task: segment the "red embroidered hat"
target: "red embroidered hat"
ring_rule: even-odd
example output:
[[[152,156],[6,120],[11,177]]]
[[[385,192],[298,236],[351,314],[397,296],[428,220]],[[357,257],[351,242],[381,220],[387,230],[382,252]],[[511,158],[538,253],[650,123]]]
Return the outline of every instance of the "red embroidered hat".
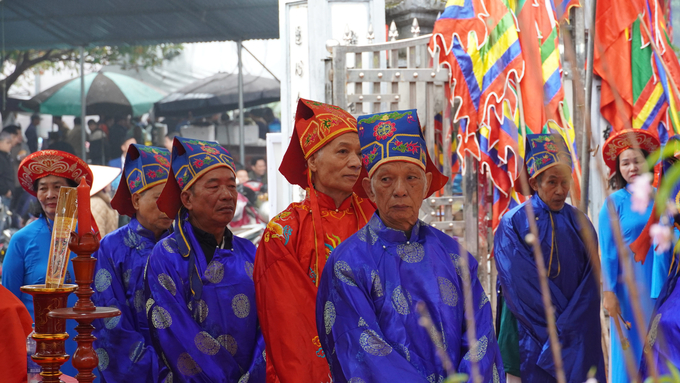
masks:
[[[43,150],[31,154],[24,159],[19,165],[18,176],[21,186],[29,193],[36,197],[36,192],[33,188],[34,182],[41,178],[52,175],[69,179],[77,183],[84,177],[89,185],[93,185],[93,175],[88,165],[81,159],[72,154],[56,150]]]
[[[602,153],[604,161],[610,172],[610,176],[613,176],[616,171],[616,162],[619,155],[624,151],[628,149],[635,148],[651,153],[657,150],[661,146],[658,138],[648,131],[640,129],[628,129],[614,133],[607,139],[602,148]]]
[[[309,187],[308,181],[306,160],[326,144],[342,134],[352,132],[357,133],[356,120],[350,113],[336,106],[308,100],[300,99],[298,103],[295,119],[295,128],[290,143],[279,168],[280,173],[292,184],[296,184],[304,188]]]

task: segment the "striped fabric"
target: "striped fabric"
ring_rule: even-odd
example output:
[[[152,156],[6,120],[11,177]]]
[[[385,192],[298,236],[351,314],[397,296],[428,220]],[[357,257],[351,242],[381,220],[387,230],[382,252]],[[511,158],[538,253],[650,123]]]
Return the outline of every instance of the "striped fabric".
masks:
[[[520,39],[527,73],[541,73],[541,77],[525,75],[520,83],[524,108],[524,113],[527,129],[534,133],[550,132],[559,133],[563,137],[570,148],[574,165],[572,190],[571,194],[572,202],[576,204],[580,201],[580,178],[581,172],[576,149],[575,134],[570,118],[567,105],[564,101],[564,91],[562,73],[562,67],[559,50],[559,25],[554,3],[549,0],[542,1],[518,1],[515,9],[520,29]],[[544,108],[528,107],[538,99],[543,99]],[[560,6],[568,5],[565,0]]]
[[[466,152],[478,159],[481,157],[478,129],[480,124],[488,124],[490,108],[500,109],[509,78],[523,76],[523,67],[520,44],[514,17],[510,11],[507,0],[449,0],[445,10],[435,24],[430,47],[432,51],[440,51],[440,64],[450,66],[452,75],[451,83],[456,85],[448,96],[452,100],[460,100],[461,106],[453,120],[460,124],[458,135],[459,146],[458,151],[460,158],[464,158]]]

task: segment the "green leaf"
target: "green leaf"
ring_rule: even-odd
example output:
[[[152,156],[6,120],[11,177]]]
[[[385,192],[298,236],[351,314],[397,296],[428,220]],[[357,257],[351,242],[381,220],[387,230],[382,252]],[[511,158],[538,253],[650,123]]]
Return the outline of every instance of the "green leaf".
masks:
[[[467,382],[469,378],[467,374],[461,373],[457,374],[455,374],[451,376],[447,377],[444,383],[462,383]]]

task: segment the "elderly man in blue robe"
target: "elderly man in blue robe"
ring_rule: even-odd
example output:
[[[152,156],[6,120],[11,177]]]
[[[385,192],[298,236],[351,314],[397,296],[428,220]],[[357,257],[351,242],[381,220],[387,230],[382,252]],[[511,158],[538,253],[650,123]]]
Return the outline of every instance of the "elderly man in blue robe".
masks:
[[[406,382],[415,383],[442,382],[450,372],[466,373],[472,382],[474,369],[485,382],[504,382],[505,378],[495,334],[489,301],[477,277],[477,263],[453,238],[429,226],[418,219],[420,207],[424,198],[443,187],[447,180],[430,161],[421,132],[416,110],[405,110],[359,117],[358,124],[364,169],[363,188],[368,197],[377,205],[377,210],[367,225],[336,248],[326,263],[317,294],[317,327],[334,382]],[[465,313],[464,282],[467,278],[471,290],[474,327],[467,327]],[[427,330],[419,324],[420,315],[416,309],[417,302],[423,302],[434,325]],[[447,371],[437,353],[442,351],[452,363],[452,368]],[[460,262],[466,256],[468,264]]]
[[[499,331],[499,345],[517,360],[522,382],[556,382],[556,375],[537,269],[532,244],[527,242],[530,229],[527,213],[527,204],[533,208],[549,285],[565,374],[568,382],[585,382],[590,367],[596,367],[596,379],[601,382],[606,381],[601,341],[599,288],[590,259],[598,260],[596,233],[589,219],[566,201],[571,184],[572,160],[570,152],[561,136],[550,134],[527,135],[526,152],[526,163],[531,189],[535,192],[532,197],[503,216],[495,235],[494,246],[495,258],[506,311],[497,312],[501,319]],[[587,232],[592,242],[586,244]],[[511,359],[504,355],[504,361]],[[506,363],[506,370],[512,370]]]
[[[113,306],[122,310],[119,317],[96,321],[94,334],[97,339],[94,344],[95,350],[99,357],[99,370],[105,382],[130,382],[140,380],[147,382],[156,382],[158,375],[158,359],[152,345],[144,306],[144,294],[143,271],[153,248],[160,239],[166,236],[172,221],[158,209],[156,202],[167,181],[170,163],[170,154],[167,149],[133,144],[128,148],[122,177],[125,184],[118,188],[111,204],[120,214],[131,216],[131,222],[103,238],[97,253],[94,302],[98,306]]]
[[[157,202],[159,209],[175,220],[172,227],[173,233],[158,243],[150,256],[146,271],[145,306],[153,343],[162,363],[158,381],[205,382],[265,382],[265,355],[264,341],[258,324],[253,277],[254,245],[248,241],[234,236],[227,227],[233,217],[237,199],[235,172],[231,154],[217,143],[176,137],[173,143],[171,168],[169,178]]]

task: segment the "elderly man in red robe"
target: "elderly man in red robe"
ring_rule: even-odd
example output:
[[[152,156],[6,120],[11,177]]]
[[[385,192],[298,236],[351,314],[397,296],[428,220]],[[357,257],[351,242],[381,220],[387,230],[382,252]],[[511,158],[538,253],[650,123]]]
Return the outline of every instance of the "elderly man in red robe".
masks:
[[[361,171],[361,150],[355,119],[347,112],[336,106],[300,99],[296,115],[295,130],[279,170],[290,183],[306,188],[306,198],[300,203],[294,203],[270,221],[258,248],[254,268],[254,276],[258,314],[266,345],[268,383],[318,383],[331,381],[329,368],[317,333],[315,319],[315,305],[320,273],[333,249],[367,223],[375,209],[371,202],[352,193]]]

